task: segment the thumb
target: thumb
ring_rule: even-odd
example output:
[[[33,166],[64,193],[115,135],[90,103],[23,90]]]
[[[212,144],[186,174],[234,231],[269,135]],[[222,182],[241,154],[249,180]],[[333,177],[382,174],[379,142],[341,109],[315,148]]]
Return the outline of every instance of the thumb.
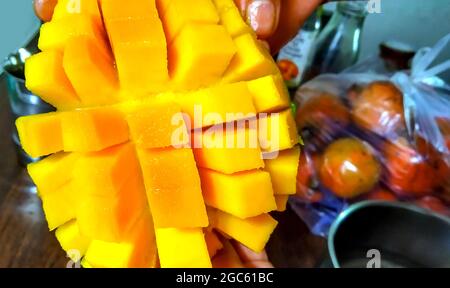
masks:
[[[276,30],[278,25],[280,12],[281,0],[235,0],[237,5],[248,24],[252,27],[260,39],[266,39],[270,37]]]

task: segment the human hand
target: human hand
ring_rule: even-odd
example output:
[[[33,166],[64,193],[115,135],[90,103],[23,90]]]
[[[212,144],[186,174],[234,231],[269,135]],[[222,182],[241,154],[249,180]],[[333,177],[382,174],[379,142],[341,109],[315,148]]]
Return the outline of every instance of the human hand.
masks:
[[[42,21],[47,22],[51,20],[53,14],[54,8],[59,0],[34,0],[34,9],[36,14]]]
[[[325,0],[234,0],[246,22],[255,30],[259,38],[268,42],[272,53],[276,53],[288,42],[295,36],[308,18],[314,11]]]

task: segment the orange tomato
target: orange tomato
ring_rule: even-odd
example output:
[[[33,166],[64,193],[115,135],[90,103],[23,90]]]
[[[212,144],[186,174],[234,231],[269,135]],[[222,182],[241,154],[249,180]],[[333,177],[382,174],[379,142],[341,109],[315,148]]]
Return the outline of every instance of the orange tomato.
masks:
[[[323,156],[320,172],[320,179],[324,186],[340,197],[345,198],[354,198],[370,191],[378,183],[380,178],[381,168],[379,163],[373,154],[370,146],[366,143],[354,138],[346,138],[335,141],[327,148]]]
[[[386,183],[393,191],[402,196],[418,197],[426,195],[431,193],[440,186],[442,177],[439,176],[436,167],[415,149],[411,146],[405,138],[400,138],[394,142],[386,142],[383,147],[383,151],[386,168],[386,173],[385,177]]]
[[[318,171],[320,163],[319,156],[315,155],[310,155],[306,152],[303,149],[300,157],[297,178],[297,189],[296,196],[301,199],[308,202],[314,203],[319,202],[323,199],[323,195],[318,189],[319,184],[318,181]]]
[[[398,200],[396,196],[390,191],[386,189],[382,188],[378,188],[366,195],[365,199],[368,200],[377,200],[390,201],[394,201]]]
[[[425,209],[430,210],[443,215],[450,215],[450,209],[439,199],[435,197],[431,196],[426,196],[419,199],[414,202],[416,205]]]
[[[349,97],[352,103],[352,116],[353,122],[363,129],[373,132],[381,136],[390,136],[399,134],[406,129],[403,104],[403,93],[390,82],[374,82],[364,88],[353,88],[349,93]]]
[[[277,63],[279,68],[281,72],[282,76],[285,81],[289,81],[294,79],[298,76],[300,72],[296,64],[291,61],[284,59],[277,61]]]

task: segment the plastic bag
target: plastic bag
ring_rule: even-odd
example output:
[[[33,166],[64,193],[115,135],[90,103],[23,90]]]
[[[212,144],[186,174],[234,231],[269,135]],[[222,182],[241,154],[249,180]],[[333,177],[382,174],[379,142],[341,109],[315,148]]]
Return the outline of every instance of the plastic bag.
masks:
[[[330,226],[337,216],[351,203],[364,200],[408,201],[450,217],[450,87],[437,77],[441,72],[450,69],[450,59],[430,68],[432,63],[440,53],[450,42],[450,34],[438,42],[435,47],[421,49],[414,58],[411,71],[399,72],[391,76],[381,68],[380,61],[373,58],[339,74],[330,74],[322,75],[303,85],[298,91],[295,98],[298,105],[297,124],[306,144],[303,150],[300,161],[296,196],[291,199],[290,205],[308,225],[314,234],[326,236]]]

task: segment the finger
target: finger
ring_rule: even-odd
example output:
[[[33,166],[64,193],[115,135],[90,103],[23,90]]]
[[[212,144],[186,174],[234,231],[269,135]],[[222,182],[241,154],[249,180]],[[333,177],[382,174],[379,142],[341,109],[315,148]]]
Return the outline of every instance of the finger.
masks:
[[[47,22],[51,20],[52,18],[54,9],[58,1],[59,0],[34,0],[34,9],[36,14],[42,21]]]
[[[232,243],[234,248],[239,256],[244,265],[249,268],[273,268],[273,266],[270,262],[267,255],[264,251],[260,253],[257,253],[251,250],[245,246],[237,242],[233,241]]]
[[[271,48],[272,53],[276,53],[295,36],[308,18],[314,11],[317,7],[325,1],[321,0],[286,0],[282,2],[278,24],[276,30],[271,37],[267,39]]]
[[[280,8],[280,0],[250,0],[247,5],[245,18],[247,22],[253,29],[256,33],[260,39],[266,39],[270,37],[276,31],[278,24],[279,20]]]

